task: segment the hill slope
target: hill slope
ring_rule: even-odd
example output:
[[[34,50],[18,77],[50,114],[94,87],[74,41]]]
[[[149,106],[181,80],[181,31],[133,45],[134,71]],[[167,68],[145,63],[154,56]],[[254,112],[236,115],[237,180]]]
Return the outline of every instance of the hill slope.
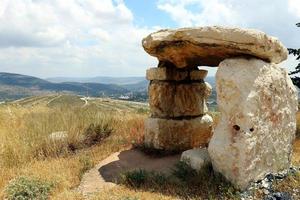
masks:
[[[99,76],[95,77],[54,77],[48,78],[45,80],[56,83],[71,82],[91,83],[95,83],[112,84],[122,85],[131,84],[135,84],[144,80],[145,80],[145,77],[112,77],[102,76]]]
[[[54,83],[35,77],[17,74],[7,73],[0,73],[0,101],[2,100],[15,99],[23,97],[43,94],[56,93],[62,93],[60,92],[67,93],[80,94],[82,95],[87,93],[92,96],[105,96],[120,95],[129,92],[128,90],[117,85],[112,84],[90,83],[78,83],[74,82]]]

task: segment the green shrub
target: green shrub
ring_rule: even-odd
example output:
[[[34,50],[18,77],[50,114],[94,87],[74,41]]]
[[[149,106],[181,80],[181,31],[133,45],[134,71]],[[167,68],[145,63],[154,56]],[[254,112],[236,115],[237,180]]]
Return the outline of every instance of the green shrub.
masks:
[[[50,192],[53,187],[53,184],[41,180],[36,178],[22,176],[17,178],[10,181],[5,190],[7,200],[46,200],[49,198]]]
[[[165,184],[167,184],[168,180],[165,174],[161,173],[154,172],[150,172],[150,178],[152,183],[161,186]]]
[[[180,162],[182,161],[179,162],[175,164],[175,168],[173,170],[173,175],[183,181],[187,181],[196,176],[197,176],[197,172],[184,162]]]
[[[109,123],[101,123],[97,124],[91,123],[85,131],[84,134],[84,144],[87,146],[91,146],[98,143],[109,136],[112,133],[113,129]]]
[[[142,169],[138,169],[140,170],[136,170],[125,172],[122,176],[122,182],[133,187],[139,187],[144,184],[145,184],[147,180],[149,175],[148,172]]]
[[[156,186],[160,187],[168,183],[168,182],[167,178],[165,174],[153,171],[147,171],[143,169],[137,169],[139,170],[135,170],[123,173],[121,176],[121,181],[122,183],[130,186],[140,188],[138,187],[145,186],[152,186],[150,187]]]
[[[205,166],[199,171],[192,169],[189,165],[184,162],[178,162],[173,170],[173,175],[183,182],[185,186],[187,186],[191,192],[192,193],[200,188],[205,191],[207,191],[212,194],[223,194],[230,197],[231,199],[235,199],[238,190],[236,190],[233,186],[223,175],[219,173],[214,171],[211,165],[209,164]]]

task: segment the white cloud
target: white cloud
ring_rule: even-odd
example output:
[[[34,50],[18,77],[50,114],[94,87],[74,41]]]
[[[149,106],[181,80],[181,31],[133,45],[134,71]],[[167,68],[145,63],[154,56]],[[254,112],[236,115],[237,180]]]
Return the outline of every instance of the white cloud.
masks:
[[[300,0],[288,0],[289,8],[290,12],[291,12],[298,16],[299,18],[300,16]]]
[[[282,0],[274,0],[270,1],[260,0],[243,1],[237,0],[212,0],[208,1],[202,0],[159,0],[157,6],[159,9],[169,14],[172,19],[176,22],[178,26],[195,26],[212,25],[237,26],[247,28],[253,28],[261,30],[280,39],[287,47],[296,48],[300,48],[300,41],[299,37],[300,33],[300,29],[295,26],[296,22],[300,22],[300,0],[290,0],[286,1]],[[288,67],[289,70],[294,68],[294,62],[290,56],[289,61],[285,63]]]
[[[90,35],[94,37],[94,39],[102,41],[108,41],[112,39],[109,33],[106,31],[100,28],[93,28],[95,29],[91,29],[89,32]]]
[[[158,4],[158,8],[168,13],[172,18],[175,21],[181,26],[189,26],[196,25],[198,26],[210,24],[211,25],[221,25],[225,23],[231,25],[238,24],[236,23],[241,19],[237,18],[236,12],[231,8],[232,6],[228,3],[222,3],[221,1],[215,0],[206,1],[204,0],[181,0],[177,1],[171,0],[160,0]],[[192,6],[193,11],[189,10]]]
[[[112,75],[116,76],[141,75],[145,74],[145,69],[156,64],[156,60],[144,52],[141,46],[141,40],[149,33],[160,28],[160,21],[154,15],[152,20],[156,20],[157,27],[139,27],[134,24],[134,14],[122,0],[0,0],[0,71],[14,72],[41,76],[45,77],[54,76],[85,76]],[[260,29],[279,38],[289,47],[300,47],[299,37],[300,29],[296,27],[295,23],[300,22],[300,0],[275,0],[271,1],[257,0],[246,1],[232,0],[157,0],[157,6],[161,11],[169,14],[178,27],[187,26],[220,25],[230,25]]]
[[[49,1],[43,0],[0,0],[0,71],[8,71],[36,75],[45,77],[61,75],[62,76],[86,76],[109,75],[122,76],[143,74],[146,68],[155,63],[154,59],[144,53],[141,44],[141,39],[153,30],[149,28],[142,28],[138,27],[133,24],[133,14],[126,6],[122,0],[53,0]]]

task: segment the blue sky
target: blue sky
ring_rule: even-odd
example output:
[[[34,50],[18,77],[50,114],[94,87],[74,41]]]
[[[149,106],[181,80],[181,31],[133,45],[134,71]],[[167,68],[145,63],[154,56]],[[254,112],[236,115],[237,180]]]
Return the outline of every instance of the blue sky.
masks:
[[[142,38],[159,29],[198,26],[218,25],[260,29],[270,35],[277,37],[288,47],[300,47],[300,41],[299,37],[300,29],[296,27],[295,23],[300,22],[300,0],[212,0],[208,1],[202,0],[63,0],[0,0],[0,71],[26,74],[44,78],[61,76],[74,77],[115,76],[144,76],[146,69],[157,65],[157,60],[145,53],[141,45]],[[292,57],[286,62],[282,64],[290,70],[297,64]],[[216,69],[209,68],[209,75],[214,75]]]
[[[169,27],[171,28],[176,27],[176,24],[170,17],[167,13],[163,12],[157,8],[157,1],[149,0],[144,1],[136,0],[125,0],[124,2],[133,13],[134,17],[134,24],[138,25],[139,26],[146,26],[150,27],[154,26]]]

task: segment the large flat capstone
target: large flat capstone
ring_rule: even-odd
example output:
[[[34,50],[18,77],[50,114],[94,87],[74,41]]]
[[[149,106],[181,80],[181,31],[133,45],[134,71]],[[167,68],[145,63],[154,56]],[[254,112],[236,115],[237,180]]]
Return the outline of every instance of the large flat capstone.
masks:
[[[269,36],[262,32],[257,30],[249,29],[234,28],[215,26],[210,27],[182,28],[173,30],[169,29],[165,29],[151,34],[142,40],[142,44],[146,52],[153,56],[158,58],[159,61],[171,63],[178,68],[194,68],[197,66],[218,66],[220,62],[227,58],[242,56],[247,56],[256,57],[269,62],[279,63],[287,58],[287,50],[277,38]]]
[[[251,181],[256,181],[262,178],[268,173],[274,173],[289,168],[290,164],[292,148],[292,143],[295,137],[296,123],[295,117],[298,105],[296,89],[288,75],[287,71],[275,64],[265,62],[256,58],[249,59],[235,58],[225,60],[220,64],[216,75],[217,95],[218,108],[221,113],[221,118],[215,130],[208,149],[214,169],[222,174],[239,188],[244,189],[248,186]]]

